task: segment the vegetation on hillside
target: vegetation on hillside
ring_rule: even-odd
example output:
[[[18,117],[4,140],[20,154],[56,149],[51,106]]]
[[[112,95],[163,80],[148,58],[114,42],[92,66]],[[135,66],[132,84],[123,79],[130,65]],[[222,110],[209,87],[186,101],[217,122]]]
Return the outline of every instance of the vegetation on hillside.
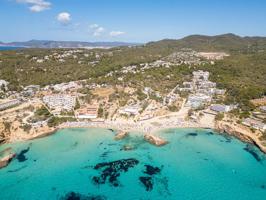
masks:
[[[227,89],[227,94],[226,103],[239,103],[243,112],[253,109],[249,102],[250,99],[257,98],[266,95],[266,39],[261,37],[241,37],[231,34],[227,34],[213,37],[195,35],[179,40],[165,40],[149,43],[143,46],[131,47],[119,47],[107,50],[100,49],[88,50],[83,50],[83,53],[78,53],[76,60],[72,57],[66,58],[64,62],[58,62],[54,58],[39,64],[31,59],[35,57],[41,58],[54,53],[62,54],[67,49],[26,49],[14,51],[5,51],[0,53],[0,78],[10,82],[10,89],[14,90],[18,90],[23,86],[34,84],[45,85],[84,79],[88,80],[88,83],[109,84],[113,85],[120,84],[131,86],[136,88],[140,99],[146,99],[141,90],[145,87],[151,87],[153,90],[158,91],[162,94],[166,94],[178,84],[185,80],[189,80],[191,75],[192,71],[200,69],[209,71],[211,74],[210,80],[218,83],[218,87]],[[140,73],[135,73],[121,74],[119,71],[122,67],[132,65],[138,65],[142,63],[152,62],[179,50],[183,48],[189,48],[200,51],[224,51],[232,55],[222,60],[218,61],[213,65],[189,66],[187,65],[175,66],[168,68],[163,67],[148,69]],[[100,54],[97,64],[94,65],[88,64],[96,59],[93,55]],[[106,73],[118,71],[111,76],[106,77]],[[123,82],[117,79],[123,75]],[[86,52],[90,56],[83,57]],[[78,63],[79,60],[83,62]]]

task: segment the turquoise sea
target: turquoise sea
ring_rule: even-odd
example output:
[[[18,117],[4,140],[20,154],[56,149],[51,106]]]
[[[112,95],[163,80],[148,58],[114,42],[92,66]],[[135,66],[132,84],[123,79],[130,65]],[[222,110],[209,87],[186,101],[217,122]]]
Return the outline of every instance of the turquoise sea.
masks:
[[[138,133],[131,133],[126,139],[119,141],[114,140],[115,131],[104,129],[63,129],[48,137],[20,143],[0,146],[0,151],[10,146],[17,152],[17,157],[6,168],[0,169],[0,200],[51,200],[55,199],[96,200],[108,199],[113,200],[198,200],[254,200],[266,198],[266,157],[256,148],[229,137],[217,134],[213,131],[208,129],[171,129],[157,133],[170,142],[167,146],[156,147],[144,141],[142,135]],[[132,150],[125,150],[125,145]]]

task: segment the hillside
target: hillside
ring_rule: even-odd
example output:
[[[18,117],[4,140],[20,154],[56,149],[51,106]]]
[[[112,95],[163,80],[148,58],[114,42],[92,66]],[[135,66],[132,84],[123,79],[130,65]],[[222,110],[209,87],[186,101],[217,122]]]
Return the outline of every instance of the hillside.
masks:
[[[256,51],[266,49],[266,37],[242,37],[232,34],[222,34],[224,35],[210,36],[198,35],[194,35],[188,36],[179,40],[160,40],[162,41],[148,43],[147,46],[150,46],[156,48],[162,48],[175,49],[175,50],[183,48],[191,48],[195,50],[202,51],[229,51],[233,52],[238,51],[245,51],[243,52],[252,51]]]
[[[179,40],[164,40],[156,42],[152,42],[142,46],[128,47],[118,47],[110,49],[94,49],[90,50],[82,49],[25,49],[14,51],[4,51],[0,52],[0,78],[9,81],[13,89],[19,89],[23,86],[34,84],[38,84],[42,86],[75,80],[87,79],[89,83],[123,84],[137,87],[144,87],[149,86],[161,92],[165,92],[172,88],[178,83],[185,79],[190,75],[192,71],[199,69],[211,71],[211,79],[218,83],[218,86],[225,87],[228,91],[228,101],[233,102],[241,102],[247,106],[247,100],[265,95],[266,93],[266,38],[262,37],[241,37],[231,34],[226,34],[217,36],[206,36],[192,35]],[[203,65],[191,65],[185,64],[172,66],[168,68],[162,66],[145,70],[134,74],[130,69],[128,74],[122,74],[123,67],[134,66],[141,70],[141,64],[150,63],[162,59],[175,52],[180,52],[184,48],[194,49],[192,50],[209,52],[216,51],[224,51],[231,55],[222,60],[216,61],[214,65],[207,64]]]

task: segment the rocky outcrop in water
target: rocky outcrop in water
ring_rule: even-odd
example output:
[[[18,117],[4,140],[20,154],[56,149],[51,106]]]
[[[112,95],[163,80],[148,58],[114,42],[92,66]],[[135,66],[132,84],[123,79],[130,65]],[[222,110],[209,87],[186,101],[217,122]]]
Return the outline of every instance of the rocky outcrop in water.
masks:
[[[118,132],[115,136],[115,140],[120,140],[128,136],[129,134],[130,133],[123,131]]]
[[[6,167],[12,160],[16,155],[17,154],[13,153],[11,148],[8,148],[6,149],[1,152],[0,153],[0,169]]]
[[[262,152],[266,153],[266,147],[261,144],[256,138],[252,138],[252,137],[242,133],[231,126],[227,125],[229,124],[221,123],[217,123],[216,126],[216,130],[219,132],[228,134],[233,136],[239,139],[244,142],[252,144],[258,147]]]
[[[145,140],[154,145],[158,146],[162,146],[167,144],[169,142],[157,136],[155,136],[151,134],[145,134],[144,137]]]

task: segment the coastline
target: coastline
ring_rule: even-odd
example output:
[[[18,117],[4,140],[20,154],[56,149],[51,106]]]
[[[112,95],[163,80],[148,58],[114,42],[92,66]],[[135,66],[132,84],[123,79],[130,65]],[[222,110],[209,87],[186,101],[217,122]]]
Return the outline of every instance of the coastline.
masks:
[[[186,125],[178,126],[171,126],[167,125],[161,126],[151,125],[147,127],[142,124],[129,122],[125,123],[95,122],[84,123],[76,122],[66,122],[57,127],[52,128],[48,131],[44,131],[38,134],[30,135],[24,138],[16,138],[9,140],[6,144],[11,144],[15,142],[33,140],[49,136],[55,134],[57,131],[70,128],[94,128],[113,129],[118,132],[118,131],[129,132],[138,132],[144,135],[147,134],[155,134],[164,130],[171,129],[193,128],[196,129],[211,129],[220,134],[224,134],[235,137],[237,139],[245,143],[248,143],[254,145],[262,152],[266,154],[266,147],[262,145],[260,141],[254,136],[253,137],[248,134],[241,132],[237,131],[232,127],[226,124],[218,123],[214,127],[208,126],[204,126],[197,123],[187,123]]]
[[[260,151],[266,154],[266,148],[254,133],[251,133],[245,129],[225,122],[220,122],[216,124],[215,130],[220,133],[224,133],[234,137],[245,143],[253,144],[254,145],[260,149]]]

